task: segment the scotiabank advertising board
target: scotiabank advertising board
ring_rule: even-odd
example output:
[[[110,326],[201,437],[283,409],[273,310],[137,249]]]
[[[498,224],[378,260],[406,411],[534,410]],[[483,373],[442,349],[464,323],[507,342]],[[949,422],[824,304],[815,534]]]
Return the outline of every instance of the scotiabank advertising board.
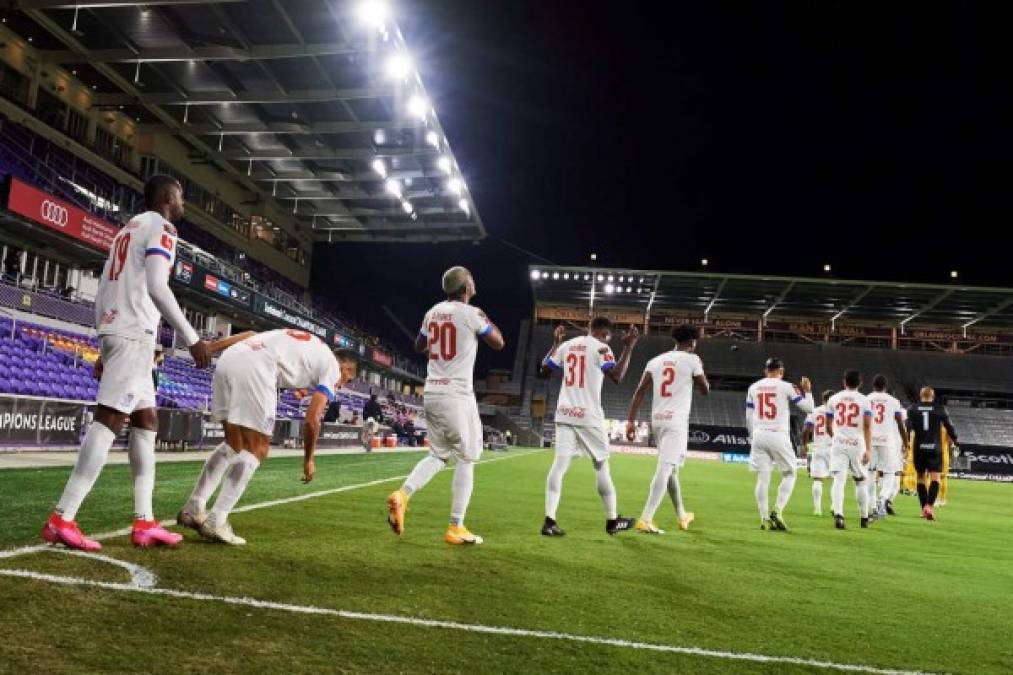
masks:
[[[11,176],[8,193],[7,206],[8,211],[15,213],[44,226],[105,252],[109,250],[113,239],[119,231],[119,227],[67,202]]]

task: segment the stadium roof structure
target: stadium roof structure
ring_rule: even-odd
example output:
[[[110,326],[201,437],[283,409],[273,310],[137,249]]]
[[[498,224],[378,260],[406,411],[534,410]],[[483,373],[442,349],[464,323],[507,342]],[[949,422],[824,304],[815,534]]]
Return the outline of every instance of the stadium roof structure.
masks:
[[[798,317],[835,322],[862,321],[903,328],[908,325],[948,326],[965,330],[974,326],[1013,329],[1013,288],[977,287],[960,284],[927,284],[896,282],[713,273],[533,265],[529,269],[536,304],[567,306],[583,305],[671,314],[682,313],[701,315],[740,314],[763,317]]]
[[[4,15],[4,22],[40,50],[42,64],[62,64],[96,91],[96,105],[124,112],[155,131],[172,133],[189,146],[193,156],[216,166],[260,199],[275,201],[295,215],[302,231],[319,241],[437,241],[482,239],[486,232],[389,4],[380,0],[151,0],[141,3],[112,0],[6,0],[0,6],[19,11]]]

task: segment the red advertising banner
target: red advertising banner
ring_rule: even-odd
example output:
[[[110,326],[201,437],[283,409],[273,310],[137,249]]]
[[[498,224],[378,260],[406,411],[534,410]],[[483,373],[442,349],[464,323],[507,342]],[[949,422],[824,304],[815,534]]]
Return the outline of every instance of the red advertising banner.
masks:
[[[119,231],[119,227],[65,201],[38,189],[16,178],[11,177],[7,206],[7,210],[103,251],[109,251],[113,239]]]
[[[374,362],[389,368],[393,366],[394,361],[393,357],[385,352],[375,348],[371,349],[371,357]]]

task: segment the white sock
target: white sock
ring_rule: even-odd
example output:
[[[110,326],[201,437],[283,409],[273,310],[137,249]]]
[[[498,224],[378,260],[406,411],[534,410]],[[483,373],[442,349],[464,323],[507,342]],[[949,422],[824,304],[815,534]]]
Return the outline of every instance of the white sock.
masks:
[[[572,456],[565,456],[557,454],[549,471],[546,481],[545,512],[546,516],[554,520],[556,519],[556,514],[561,496],[562,481],[563,477],[567,471],[572,460]]]
[[[451,525],[463,525],[465,516],[472,494],[474,478],[474,462],[469,462],[458,461],[452,481],[452,506],[450,520]]]
[[[155,445],[157,432],[144,429],[132,428],[130,433],[128,453],[133,479],[134,509],[134,518],[138,520],[150,521],[154,520],[152,501],[155,477]]]
[[[877,504],[876,493],[877,493],[876,476],[871,471],[869,477],[862,483],[866,485],[867,501],[868,508],[873,508]]]
[[[887,502],[892,502],[897,493],[899,484],[899,477],[894,474],[888,474],[883,476],[883,485],[881,488],[881,499],[884,504]]]
[[[608,520],[612,520],[617,518],[617,500],[614,485],[610,473],[608,461],[607,460],[596,467],[596,473],[597,489],[602,500],[603,506]]]
[[[109,450],[116,436],[110,429],[96,420],[90,426],[83,440],[76,463],[55,510],[65,520],[73,521],[83,501],[92,488],[107,459]]]
[[[843,515],[844,492],[847,478],[845,472],[835,472],[833,475],[833,481],[831,491],[831,507],[834,515]]]
[[[431,455],[428,455],[418,462],[402,486],[402,490],[409,496],[420,490],[445,466],[444,462]]]
[[[783,473],[778,489],[778,494],[776,500],[776,509],[779,514],[785,509],[793,491],[797,478],[797,473],[793,471],[784,475]]]
[[[653,521],[656,511],[665,495],[669,482],[669,478],[672,474],[673,465],[663,462],[659,462],[656,467],[656,471],[651,483],[649,495],[644,507],[641,518],[645,523],[649,523]]]
[[[812,487],[813,506],[815,511],[821,511],[822,507],[823,482],[819,480],[813,480]]]
[[[226,521],[229,514],[239,500],[260,463],[256,456],[246,450],[242,450],[233,461],[226,474],[221,490],[209,515],[213,523],[219,525]]]
[[[869,502],[868,491],[865,485],[865,481],[864,481],[856,485],[856,499],[858,503],[860,515],[863,518],[867,518],[869,511]],[[866,481],[870,479],[867,478]]]
[[[754,493],[761,520],[769,518],[768,497],[768,493],[771,474],[769,471],[759,471],[757,474],[757,480]]]
[[[185,508],[197,514],[206,510],[207,502],[217,488],[231,463],[238,455],[225,441],[218,445],[205,462],[194,488]]]
[[[682,498],[681,485],[677,469],[673,471],[668,480],[668,489],[669,495],[675,507],[678,519],[683,519],[686,513]]]

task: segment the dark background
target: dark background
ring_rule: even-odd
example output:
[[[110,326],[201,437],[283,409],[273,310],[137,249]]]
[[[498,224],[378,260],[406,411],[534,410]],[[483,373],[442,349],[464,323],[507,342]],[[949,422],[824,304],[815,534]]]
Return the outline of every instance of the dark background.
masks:
[[[584,264],[593,250],[601,265],[680,270],[695,269],[706,256],[712,271],[820,276],[827,261],[836,277],[948,282],[950,269],[958,269],[962,284],[1010,285],[1009,262],[1011,120],[1009,14],[998,5],[961,3],[620,3],[502,1],[397,2],[393,8],[490,236],[478,245],[318,245],[314,259],[314,290],[338,301],[384,336],[409,344],[379,307],[387,304],[413,332],[428,307],[440,298],[440,274],[453,263],[472,268],[480,291],[476,300],[515,342],[519,319],[532,311],[527,264],[540,261],[505,245],[504,240],[558,264]],[[482,358],[481,366],[511,366],[512,348]]]

